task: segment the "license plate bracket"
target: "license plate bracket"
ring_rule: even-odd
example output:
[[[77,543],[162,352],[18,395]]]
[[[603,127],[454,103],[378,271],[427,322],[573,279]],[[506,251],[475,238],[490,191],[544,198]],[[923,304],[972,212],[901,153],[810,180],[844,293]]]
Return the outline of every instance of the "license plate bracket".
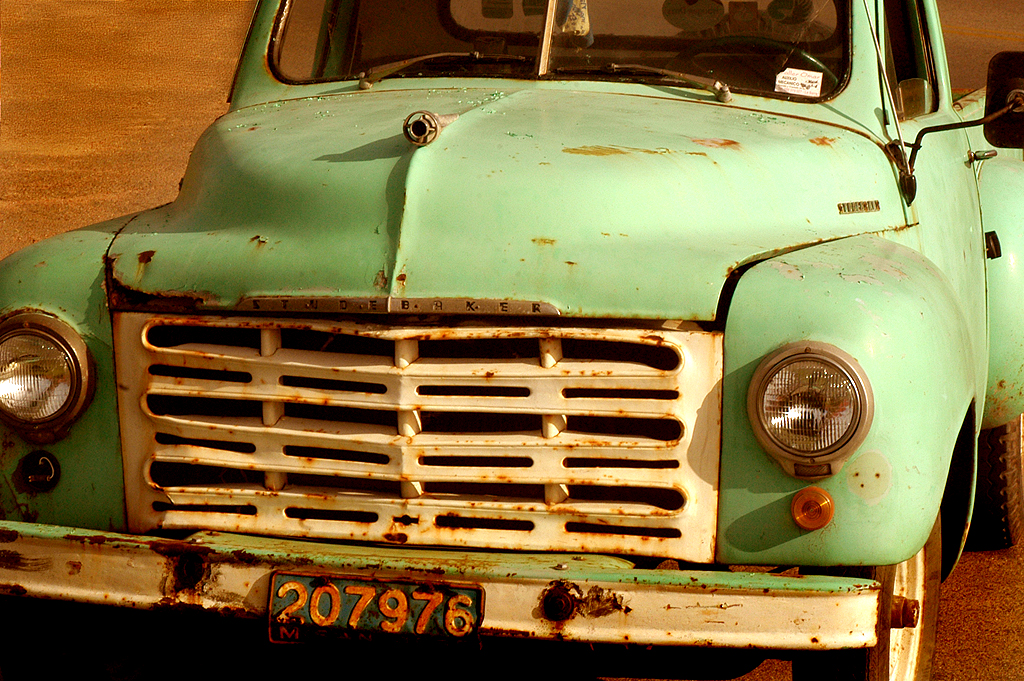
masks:
[[[277,572],[272,575],[268,612],[270,628],[270,640],[276,642],[293,642],[321,638],[335,638],[355,634],[375,633],[435,637],[453,640],[471,638],[478,632],[483,616],[483,592],[479,586],[429,581],[380,580],[320,573]]]

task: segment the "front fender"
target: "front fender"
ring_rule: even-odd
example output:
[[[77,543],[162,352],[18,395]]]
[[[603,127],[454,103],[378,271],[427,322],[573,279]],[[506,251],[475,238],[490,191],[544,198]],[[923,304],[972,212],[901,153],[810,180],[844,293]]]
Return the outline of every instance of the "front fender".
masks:
[[[126,528],[123,477],[117,415],[111,322],[104,289],[104,258],[113,236],[130,218],[121,219],[73,231],[34,244],[0,262],[0,318],[26,308],[58,317],[81,335],[92,358],[96,387],[90,404],[62,439],[42,446],[26,441],[6,425],[0,424],[0,516],[8,519],[113,531]],[[19,469],[23,457],[42,448],[57,460],[61,472],[55,489],[37,493],[27,486]]]
[[[818,245],[761,262],[741,275],[729,307],[725,336],[723,427],[717,557],[720,562],[781,565],[893,564],[911,557],[924,545],[937,515],[958,433],[977,390],[974,357],[985,339],[974,338],[948,279],[934,265],[915,251],[878,237],[861,236]],[[757,444],[746,411],[747,388],[753,372],[764,356],[787,344],[805,339],[829,343],[852,355],[866,371],[875,399],[874,421],[866,439],[837,475],[812,483],[791,477]],[[790,504],[795,491],[813,484],[828,490],[835,502],[835,518],[827,528],[813,532],[801,531],[791,518]]]

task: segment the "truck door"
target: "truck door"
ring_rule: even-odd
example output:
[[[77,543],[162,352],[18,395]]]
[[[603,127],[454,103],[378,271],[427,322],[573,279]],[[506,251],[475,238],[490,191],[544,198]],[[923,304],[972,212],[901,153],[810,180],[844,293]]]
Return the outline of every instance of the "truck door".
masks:
[[[977,338],[985,338],[984,244],[977,179],[971,160],[967,134],[963,129],[925,135],[913,170],[919,186],[916,196],[908,211],[908,221],[921,242],[912,244],[949,276],[961,298],[962,308]],[[920,0],[884,0],[884,35],[883,46],[888,84],[893,92],[904,141],[913,142],[921,128],[959,122],[960,118],[953,110],[947,72],[938,65],[945,63],[944,48],[937,18]],[[985,375],[985,348],[978,347],[973,358],[978,365],[977,376]],[[888,123],[891,136],[897,135],[891,119]]]

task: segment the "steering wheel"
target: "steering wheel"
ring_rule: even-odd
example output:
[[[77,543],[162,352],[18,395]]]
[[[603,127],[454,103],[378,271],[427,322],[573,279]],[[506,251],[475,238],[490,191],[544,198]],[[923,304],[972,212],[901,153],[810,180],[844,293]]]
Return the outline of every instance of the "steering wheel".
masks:
[[[769,50],[781,53],[788,53],[787,62],[795,57],[802,65],[821,72],[824,77],[822,91],[827,93],[838,85],[839,79],[819,58],[794,44],[761,36],[723,36],[696,42],[678,54],[676,60],[693,62],[694,58],[702,54],[722,50],[738,54],[747,54],[754,56],[763,57],[765,51]],[[759,73],[761,77],[767,77],[764,73]],[[772,73],[771,77],[772,81],[776,74]]]

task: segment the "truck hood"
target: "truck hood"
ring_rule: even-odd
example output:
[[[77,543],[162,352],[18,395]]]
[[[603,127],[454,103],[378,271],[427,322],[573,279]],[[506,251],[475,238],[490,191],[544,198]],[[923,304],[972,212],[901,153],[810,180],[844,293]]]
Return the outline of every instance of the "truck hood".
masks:
[[[262,300],[289,297],[300,300],[376,299],[536,301],[569,316],[714,320],[723,283],[737,266],[807,244],[897,227],[906,223],[890,163],[875,141],[849,129],[814,121],[689,100],[655,88],[615,93],[566,90],[565,83],[519,89],[374,90],[280,102],[235,111],[218,120],[197,143],[176,202],[138,216],[114,239],[107,265],[114,306],[189,306],[199,309],[251,309]],[[459,116],[429,145],[415,148],[402,135],[403,120],[418,109]]]

